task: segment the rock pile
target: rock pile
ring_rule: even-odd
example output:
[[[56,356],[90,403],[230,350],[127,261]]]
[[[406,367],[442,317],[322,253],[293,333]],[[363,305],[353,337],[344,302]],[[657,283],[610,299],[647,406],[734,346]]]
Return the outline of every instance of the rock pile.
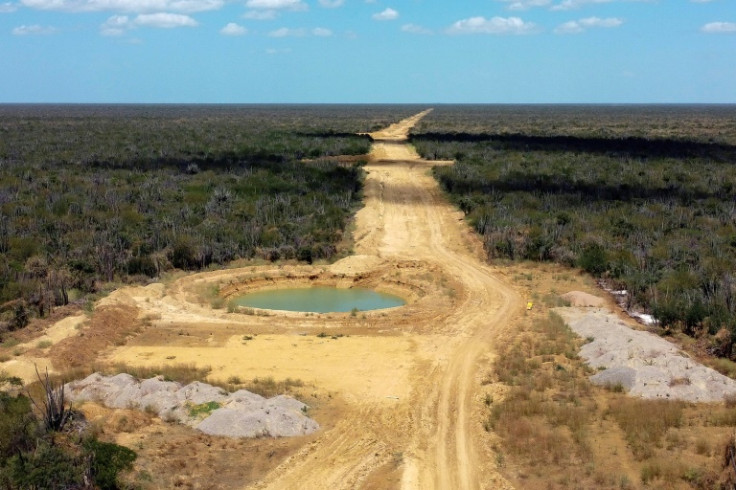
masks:
[[[590,341],[581,348],[580,354],[591,367],[597,368],[599,372],[590,378],[593,383],[606,386],[621,385],[629,394],[647,398],[675,399],[695,402],[712,402],[723,401],[725,396],[736,396],[736,381],[698,363],[690,358],[675,345],[652,333],[631,329],[612,312],[571,307],[555,309],[575,333]]]
[[[193,382],[185,386],[157,377],[141,381],[128,374],[109,376],[95,373],[84,379],[68,383],[65,387],[68,398],[74,402],[91,401],[113,408],[137,409],[156,414],[163,420],[181,422],[208,434],[240,438],[251,437],[287,437],[309,434],[319,429],[317,422],[305,416],[308,406],[289,396],[281,395],[268,399],[243,389],[232,393],[205,383]]]

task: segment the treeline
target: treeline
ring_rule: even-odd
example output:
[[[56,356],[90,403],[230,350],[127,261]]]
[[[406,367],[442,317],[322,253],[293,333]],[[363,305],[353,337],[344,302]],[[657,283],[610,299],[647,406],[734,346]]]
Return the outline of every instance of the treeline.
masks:
[[[59,106],[1,106],[0,115],[0,327],[12,329],[23,327],[33,315],[45,316],[54,306],[66,304],[72,298],[97,291],[103,282],[145,280],[173,268],[193,270],[242,258],[317,260],[334,258],[348,221],[360,201],[363,175],[359,165],[325,160],[325,156],[368,153],[369,139],[350,134],[352,130],[365,131],[387,119],[400,118],[410,109],[386,107],[363,120],[365,108],[352,115],[346,108],[322,107]]]
[[[678,329],[692,336],[702,331],[718,335],[712,351],[721,356],[736,357],[736,266],[736,152],[731,144],[640,137],[607,141],[598,137],[565,136],[565,127],[558,127],[559,134],[544,137],[537,135],[522,144],[522,122],[510,137],[453,138],[449,135],[414,134],[413,141],[420,153],[431,158],[457,158],[455,166],[434,169],[436,178],[466,215],[483,239],[489,259],[501,258],[552,261],[581,267],[604,280],[611,288],[628,290],[628,308],[651,311],[665,328]],[[634,110],[628,118],[631,134],[641,130]],[[597,117],[591,112],[588,119],[592,133],[600,132]],[[431,125],[441,125],[441,111],[429,115]],[[707,107],[698,116],[698,120],[707,121]],[[716,117],[714,125],[722,128],[727,124]],[[736,122],[736,108],[731,108],[731,121]],[[472,119],[467,123],[477,128],[480,122]],[[723,141],[736,139],[719,135]]]

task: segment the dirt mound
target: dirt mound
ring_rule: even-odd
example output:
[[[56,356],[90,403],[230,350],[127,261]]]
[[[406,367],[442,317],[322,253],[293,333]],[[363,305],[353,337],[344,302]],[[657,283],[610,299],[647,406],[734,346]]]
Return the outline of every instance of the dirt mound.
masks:
[[[128,409],[133,408],[155,413],[164,420],[183,423],[208,434],[232,437],[287,437],[308,434],[320,429],[318,423],[304,415],[308,406],[290,397],[281,395],[268,399],[242,389],[231,394],[221,389],[205,383],[194,382],[185,386],[157,377],[141,381],[127,374],[108,376],[95,373],[82,380],[69,383],[65,386],[71,400],[78,402],[86,400],[97,402],[112,408]]]
[[[139,311],[135,306],[126,305],[106,306],[96,309],[88,323],[80,323],[84,326],[77,335],[70,335],[60,341],[51,348],[50,358],[56,369],[73,368],[92,364],[100,352],[113,345],[123,343],[126,338],[138,331],[139,325],[137,318]]]
[[[631,329],[613,313],[602,310],[593,311],[576,308],[556,308],[555,310],[576,333],[590,341],[581,348],[580,354],[593,368],[598,368],[599,372],[590,378],[593,383],[606,386],[620,385],[633,395],[651,399],[659,398],[684,400],[694,402],[718,402],[728,395],[736,395],[736,381],[725,376],[692,360],[675,345],[651,333]]]
[[[580,291],[571,291],[560,296],[562,299],[569,302],[571,306],[578,307],[601,307],[605,306],[605,299]]]

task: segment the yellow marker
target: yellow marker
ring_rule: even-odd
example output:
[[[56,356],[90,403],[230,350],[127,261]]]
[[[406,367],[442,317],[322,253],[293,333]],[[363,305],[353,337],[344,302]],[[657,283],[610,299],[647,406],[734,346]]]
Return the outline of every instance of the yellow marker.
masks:
[[[533,301],[532,303],[531,301],[527,303],[527,310],[531,310],[533,307]]]

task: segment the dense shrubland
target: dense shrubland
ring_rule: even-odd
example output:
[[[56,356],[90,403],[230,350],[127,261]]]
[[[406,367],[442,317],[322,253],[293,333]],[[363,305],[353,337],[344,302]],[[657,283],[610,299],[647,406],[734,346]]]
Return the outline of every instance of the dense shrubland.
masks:
[[[1,106],[0,113],[0,321],[11,329],[23,327],[33,315],[45,316],[53,306],[66,304],[71,298],[97,291],[103,282],[144,280],[172,268],[192,270],[243,258],[316,260],[333,258],[361,194],[361,170],[359,164],[343,164],[323,158],[335,155],[359,155],[368,152],[369,140],[353,133],[370,130],[411,114],[414,107],[231,106]]]
[[[448,108],[437,109],[414,130],[413,143],[424,157],[458,159],[453,167],[435,168],[435,176],[483,238],[489,259],[523,259],[558,262],[578,266],[603,279],[610,287],[629,290],[628,307],[652,311],[664,327],[678,329],[690,335],[703,331],[718,334],[713,349],[718,356],[736,356],[736,260],[736,107],[594,107]]]

